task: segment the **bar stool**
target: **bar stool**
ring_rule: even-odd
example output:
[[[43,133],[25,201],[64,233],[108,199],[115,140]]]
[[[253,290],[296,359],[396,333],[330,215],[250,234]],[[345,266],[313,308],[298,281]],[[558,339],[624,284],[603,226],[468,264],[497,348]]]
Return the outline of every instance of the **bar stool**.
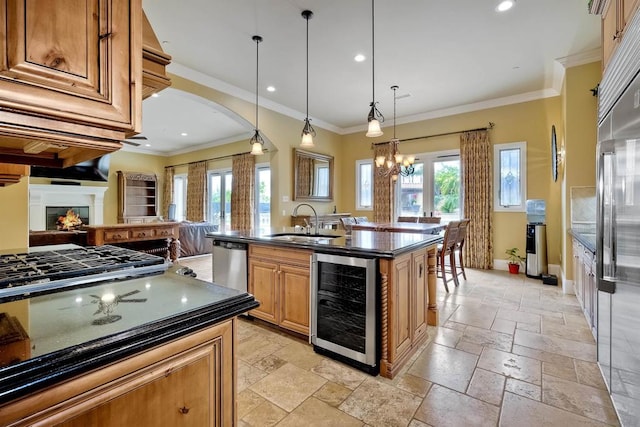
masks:
[[[453,279],[456,288],[459,284],[455,269],[455,248],[460,222],[461,221],[450,221],[445,231],[442,244],[438,246],[437,256],[440,269],[440,273],[437,277],[442,278],[447,294],[449,290],[447,283]],[[448,255],[449,259],[449,270],[445,270],[445,259]],[[451,273],[451,278],[447,279],[446,272]]]

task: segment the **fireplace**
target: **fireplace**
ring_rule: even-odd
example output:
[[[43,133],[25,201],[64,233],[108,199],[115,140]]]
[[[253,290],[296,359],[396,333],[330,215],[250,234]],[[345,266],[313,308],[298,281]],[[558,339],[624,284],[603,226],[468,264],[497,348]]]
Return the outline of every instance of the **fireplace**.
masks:
[[[72,209],[82,220],[83,224],[102,225],[104,214],[104,194],[108,187],[86,186],[52,185],[30,184],[29,189],[29,227],[31,231],[56,230],[56,222],[59,216],[65,216],[68,209]]]
[[[59,219],[62,217],[66,217],[73,214],[79,218],[80,222],[76,227],[70,228],[73,229],[77,228],[81,225],[90,225],[89,212],[89,206],[71,206],[63,207],[47,206],[45,211],[46,213],[46,230],[65,230],[61,225]]]

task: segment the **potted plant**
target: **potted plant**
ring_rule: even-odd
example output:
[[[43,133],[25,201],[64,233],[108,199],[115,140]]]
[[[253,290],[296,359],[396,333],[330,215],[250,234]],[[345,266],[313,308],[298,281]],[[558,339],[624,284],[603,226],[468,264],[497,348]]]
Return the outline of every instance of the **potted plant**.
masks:
[[[519,250],[516,246],[512,248],[508,249],[504,252],[508,255],[508,260],[509,272],[513,274],[518,274],[519,272],[520,265],[524,262],[525,258],[519,255]]]

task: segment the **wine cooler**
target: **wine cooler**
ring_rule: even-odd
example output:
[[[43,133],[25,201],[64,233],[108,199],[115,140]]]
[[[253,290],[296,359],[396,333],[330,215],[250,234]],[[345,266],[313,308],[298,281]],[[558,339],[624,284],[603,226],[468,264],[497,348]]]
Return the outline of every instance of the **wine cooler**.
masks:
[[[377,275],[377,260],[362,258],[315,253],[312,260],[311,325],[311,340],[316,352],[344,362],[373,375],[379,374],[379,341]]]

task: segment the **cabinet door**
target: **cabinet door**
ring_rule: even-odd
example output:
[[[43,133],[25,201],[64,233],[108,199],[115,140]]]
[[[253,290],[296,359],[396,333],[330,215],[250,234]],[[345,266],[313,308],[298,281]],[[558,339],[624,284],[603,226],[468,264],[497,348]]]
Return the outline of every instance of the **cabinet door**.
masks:
[[[602,19],[602,37],[603,59],[603,69],[606,68],[610,58],[619,42],[620,20],[619,16],[620,12],[618,4],[618,0],[611,0],[607,9],[603,14]]]
[[[309,269],[291,265],[281,264],[278,272],[279,278],[279,291],[280,297],[279,318],[280,326],[309,336],[309,328],[310,286],[310,274]]]
[[[139,0],[15,0],[2,3],[6,40],[0,44],[3,51],[0,61],[0,106],[67,122],[91,124],[99,127],[129,131],[136,130],[134,120],[139,114],[133,112],[141,102],[141,87],[135,89],[141,82],[142,14]]]
[[[427,311],[428,303],[427,280],[427,273],[426,269],[427,263],[427,256],[426,251],[418,251],[412,254],[412,275],[411,279],[414,290],[411,294],[416,298],[411,308],[414,310],[412,322],[413,336],[414,341],[422,337],[427,332]]]
[[[250,314],[263,320],[276,324],[278,323],[277,312],[277,278],[278,264],[249,258],[249,279],[248,290],[260,303],[259,307],[250,311]]]
[[[110,427],[123,426],[150,427],[163,425],[178,426],[207,426],[222,425],[221,420],[214,421],[214,414],[219,418],[221,413],[215,414],[216,405],[215,394],[210,392],[216,380],[216,376],[221,379],[222,372],[215,372],[216,362],[220,363],[219,350],[214,347],[212,353],[206,352],[185,366],[177,367],[158,367],[164,374],[116,398],[108,401],[67,421],[54,425],[58,427],[75,427],[98,426]],[[117,387],[111,392],[118,392]]]
[[[412,314],[409,308],[412,300],[411,295],[411,255],[407,254],[398,258],[394,261],[393,282],[392,286],[393,306],[390,316],[392,316],[391,334],[393,334],[394,349],[392,347],[393,361],[411,348],[412,340],[411,320]]]

